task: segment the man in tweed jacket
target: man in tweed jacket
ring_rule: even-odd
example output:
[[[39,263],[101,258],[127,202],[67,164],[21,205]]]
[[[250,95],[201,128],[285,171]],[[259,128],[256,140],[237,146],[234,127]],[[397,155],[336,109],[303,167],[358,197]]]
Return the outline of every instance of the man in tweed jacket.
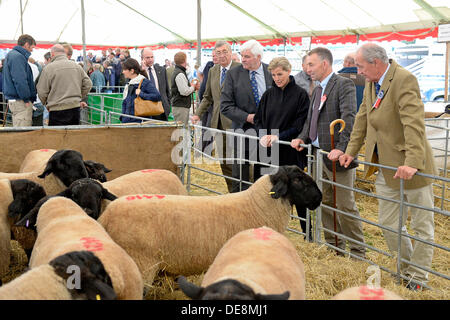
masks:
[[[356,113],[356,93],[355,86],[351,80],[335,74],[332,70],[332,64],[333,58],[331,53],[327,48],[318,47],[308,52],[307,67],[307,72],[313,80],[321,83],[314,89],[308,115],[302,131],[297,138],[291,141],[291,146],[300,152],[303,148],[299,144],[312,144],[314,148],[314,156],[320,155],[316,150],[321,149],[330,153],[324,157],[323,178],[332,180],[332,161],[336,161],[336,182],[349,187],[353,187],[356,175],[355,165],[349,168],[340,167],[338,159],[346,150]],[[364,240],[361,221],[336,212],[336,232],[344,235],[359,242],[349,241],[349,247],[352,254],[361,257],[365,256]],[[336,191],[336,208],[359,218],[359,212],[356,206],[353,192],[337,186]],[[337,119],[343,119],[346,125],[344,130],[339,134],[336,126],[334,137],[334,144],[335,148],[331,151],[330,123]],[[332,210],[322,208],[322,223],[324,228],[334,231],[334,219]],[[323,183],[323,203],[329,206],[333,206],[333,193],[331,184]],[[324,232],[326,242],[335,246],[335,237],[332,233]],[[346,242],[344,239],[338,237],[338,247],[344,251]],[[319,110],[314,114],[313,109]]]

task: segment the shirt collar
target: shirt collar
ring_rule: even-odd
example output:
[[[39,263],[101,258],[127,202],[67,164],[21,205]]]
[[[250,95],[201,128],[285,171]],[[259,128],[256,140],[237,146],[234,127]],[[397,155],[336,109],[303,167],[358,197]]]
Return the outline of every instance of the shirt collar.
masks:
[[[263,64],[261,61],[260,67],[256,70],[252,70],[256,72],[256,74],[262,74],[260,75],[264,74],[263,71]],[[253,72],[249,70],[249,73]]]
[[[324,80],[320,82],[320,86],[321,86],[323,90],[325,89],[327,84],[334,73],[332,71]]]
[[[230,60],[230,64],[229,62],[228,66],[226,66],[227,71],[230,70],[231,65],[233,61],[234,60]],[[221,71],[222,71],[224,67],[220,66]]]
[[[390,63],[389,63],[387,68],[386,69],[384,73],[380,78],[378,81],[378,83],[380,86],[380,88],[388,71],[390,67]]]

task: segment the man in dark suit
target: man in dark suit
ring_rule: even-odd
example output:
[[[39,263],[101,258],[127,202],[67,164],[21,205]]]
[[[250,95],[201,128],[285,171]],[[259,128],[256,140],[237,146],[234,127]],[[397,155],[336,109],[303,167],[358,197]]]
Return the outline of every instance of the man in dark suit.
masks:
[[[249,40],[243,44],[241,48],[242,63],[243,64],[228,71],[226,75],[224,85],[221,93],[220,104],[220,110],[223,115],[232,120],[232,129],[241,129],[236,132],[252,135],[256,135],[256,131],[253,120],[257,110],[258,105],[262,95],[266,89],[271,87],[272,79],[270,72],[268,70],[268,64],[262,63],[263,49],[261,44],[255,40]],[[234,145],[234,158],[256,160],[258,140],[244,139],[243,147],[244,153],[240,154],[239,138],[236,138]],[[248,163],[242,163],[242,180],[249,181],[250,175],[250,167]],[[240,179],[240,169],[241,165],[238,161],[234,161],[232,169],[234,178]],[[240,182],[233,181],[233,192],[240,192]],[[249,185],[242,183],[242,190],[248,189]],[[259,177],[254,176],[254,181]]]
[[[167,121],[170,113],[170,94],[167,76],[166,70],[167,69],[154,63],[154,56],[153,51],[147,47],[142,49],[141,56],[143,69],[147,72],[147,78],[153,82],[159,92],[161,96],[161,101],[164,109],[164,113],[160,115],[151,117],[157,120]]]
[[[192,121],[195,123],[199,121],[204,113],[208,111],[209,106],[213,105],[210,127],[221,130],[226,130],[231,129],[232,122],[220,112],[220,98],[224,83],[226,73],[231,69],[241,65],[240,64],[231,60],[232,51],[229,43],[225,41],[217,41],[214,49],[217,59],[217,63],[210,69],[206,84],[206,88],[200,104],[195,113],[192,117]],[[215,140],[221,158],[226,158],[226,135],[221,135],[222,139],[221,140],[222,148],[220,148],[217,137]],[[232,176],[232,166],[223,161],[220,163],[223,175]],[[227,179],[226,181],[229,193],[233,190],[231,181]]]
[[[315,156],[320,155],[317,150],[321,149],[330,153],[324,159],[324,165],[322,175],[324,179],[332,180],[332,161],[336,161],[336,182],[349,187],[353,187],[356,176],[356,169],[354,165],[348,168],[340,167],[338,159],[345,151],[349,141],[356,112],[356,93],[355,86],[351,80],[335,74],[332,70],[333,57],[329,50],[320,46],[308,52],[307,67],[307,72],[313,80],[321,83],[314,89],[307,118],[302,131],[297,138],[291,141],[291,146],[299,151],[303,150],[300,144],[312,144]],[[336,232],[362,243],[364,242],[361,221],[342,214],[336,213]],[[354,192],[338,187],[336,187],[336,208],[359,218],[359,212],[355,203]],[[339,134],[336,129],[334,136],[335,148],[331,151],[330,123],[337,119],[345,120],[345,129]],[[322,221],[323,227],[333,231],[334,227],[333,211],[322,208]],[[323,183],[323,203],[329,206],[333,206],[333,193],[331,184]],[[349,246],[351,253],[360,257],[365,257],[365,248],[360,244],[349,240]],[[324,232],[326,242],[335,246],[335,236],[328,232]],[[338,247],[345,251],[346,240],[338,237]]]

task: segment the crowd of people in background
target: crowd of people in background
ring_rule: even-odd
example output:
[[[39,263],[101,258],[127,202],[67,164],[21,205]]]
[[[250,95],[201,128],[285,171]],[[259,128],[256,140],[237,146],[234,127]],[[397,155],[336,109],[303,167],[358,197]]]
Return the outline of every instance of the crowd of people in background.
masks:
[[[141,49],[141,61],[131,58],[128,50],[119,48],[104,50],[98,57],[89,52],[85,58],[72,59],[73,50],[69,44],[55,44],[45,56],[43,66],[29,57],[37,43],[30,35],[22,35],[2,63],[0,89],[12,114],[13,126],[41,125],[48,111],[48,125],[74,125],[80,122],[80,108],[87,108],[86,99],[89,92],[119,92],[118,88],[124,87],[121,122],[142,122],[134,117],[134,101],[138,96],[145,100],[161,101],[164,109],[161,115],[148,117],[167,122],[172,112],[174,120],[186,125],[202,121],[203,125],[224,131],[232,129],[247,135],[260,135],[259,144],[255,146],[249,139],[227,139],[224,134],[214,134],[217,156],[224,159],[231,152],[237,160],[221,163],[222,174],[236,178],[227,182],[228,192],[237,192],[249,188],[242,181],[253,182],[264,173],[265,167],[260,165],[241,164],[241,160],[260,160],[261,148],[268,154],[277,152],[277,165],[296,165],[305,170],[306,162],[305,145],[311,145],[315,157],[320,156],[319,150],[326,151],[322,176],[328,180],[332,178],[332,162],[336,165],[336,182],[353,188],[357,165],[353,162],[365,140],[366,161],[399,167],[394,173],[383,170],[377,174],[377,193],[396,199],[400,198],[398,178],[405,179],[405,195],[409,203],[433,208],[433,193],[430,180],[414,174],[419,171],[430,174],[436,173],[432,159],[432,152],[425,135],[424,110],[417,79],[388,56],[382,47],[371,43],[363,45],[345,57],[343,68],[336,73],[332,69],[333,53],[325,47],[316,47],[303,56],[301,72],[291,76],[292,66],[286,57],[276,57],[268,64],[263,62],[263,47],[257,40],[249,40],[240,47],[240,54],[234,52],[227,41],[217,41],[212,52],[212,61],[188,69],[187,55],[181,51],[176,53],[172,62],[167,58],[162,66],[156,63],[153,52],[150,48]],[[353,191],[337,187],[336,208],[348,214],[337,215],[334,230],[346,238],[325,231],[326,242],[337,247],[338,254],[344,255],[347,243],[353,257],[365,258],[364,235]],[[402,258],[430,269],[434,250],[428,245],[403,237],[401,254]],[[434,235],[433,212],[411,207],[412,217],[411,227],[417,237],[432,242]],[[408,289],[419,290],[428,280],[428,272],[409,264],[402,263],[402,270]],[[380,200],[379,224],[395,229],[399,213],[398,204]],[[333,213],[325,208],[322,214],[323,228],[333,230]],[[398,243],[391,231],[383,230],[390,251],[398,251]],[[345,129],[330,137],[330,123],[341,118],[345,123]],[[326,184],[323,189],[323,203],[332,207],[332,185]],[[194,92],[199,96],[198,108],[191,110]],[[305,219],[306,210],[297,207],[297,214]],[[287,141],[290,145],[277,146],[277,141]],[[367,167],[367,176],[377,170]],[[306,223],[301,220],[301,228],[305,231]]]

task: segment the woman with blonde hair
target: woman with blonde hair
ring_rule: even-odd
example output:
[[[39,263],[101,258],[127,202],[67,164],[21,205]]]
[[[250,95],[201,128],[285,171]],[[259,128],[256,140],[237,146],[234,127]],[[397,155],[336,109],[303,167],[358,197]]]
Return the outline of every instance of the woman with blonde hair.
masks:
[[[261,98],[260,103],[254,118],[255,126],[261,134],[263,129],[267,131],[260,141],[261,146],[268,148],[267,153],[274,164],[272,159],[278,158],[278,166],[287,165],[297,165],[303,170],[307,164],[306,157],[306,151],[298,152],[289,145],[278,144],[278,155],[272,154],[272,146],[277,140],[290,141],[300,133],[307,117],[310,100],[307,92],[296,84],[293,76],[290,75],[291,71],[291,63],[284,57],[276,57],[269,63],[268,70],[272,73],[273,82],[272,87],[266,90]],[[306,209],[297,208],[297,212],[300,217],[306,218]],[[300,219],[300,225],[306,234],[306,222]]]

